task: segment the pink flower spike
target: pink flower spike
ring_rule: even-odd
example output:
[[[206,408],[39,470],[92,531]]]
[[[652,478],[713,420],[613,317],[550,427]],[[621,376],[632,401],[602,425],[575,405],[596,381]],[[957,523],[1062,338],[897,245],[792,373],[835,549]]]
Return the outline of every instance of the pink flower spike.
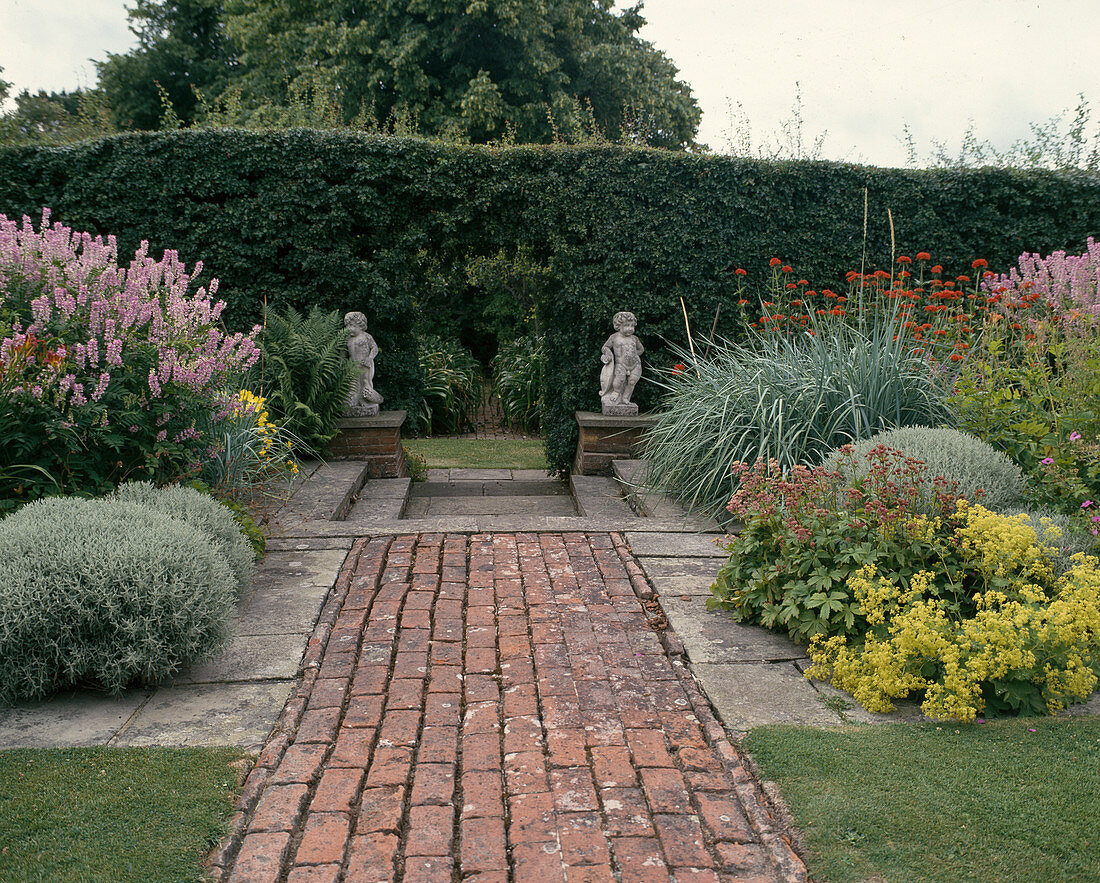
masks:
[[[1082,437],[1080,433],[1075,431],[1070,434],[1069,439],[1071,441],[1077,441]]]
[[[1091,500],[1085,500],[1081,505],[1081,509],[1087,508],[1093,505],[1093,501]]]

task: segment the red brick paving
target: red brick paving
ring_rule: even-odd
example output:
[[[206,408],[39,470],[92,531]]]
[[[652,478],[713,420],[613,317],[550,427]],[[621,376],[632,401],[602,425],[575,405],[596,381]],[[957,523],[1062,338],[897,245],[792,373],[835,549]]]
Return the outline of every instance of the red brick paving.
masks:
[[[677,654],[677,639],[654,632],[639,597],[648,597],[644,579],[618,534],[404,535],[356,541],[304,658],[304,678],[248,780],[238,811],[236,831],[214,854],[211,865],[229,881],[624,881],[805,881],[805,869],[775,828],[760,791],[713,717]]]

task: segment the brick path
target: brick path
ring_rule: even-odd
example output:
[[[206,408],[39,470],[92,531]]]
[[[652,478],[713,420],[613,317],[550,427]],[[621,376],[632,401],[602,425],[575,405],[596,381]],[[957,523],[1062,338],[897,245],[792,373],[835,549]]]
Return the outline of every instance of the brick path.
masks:
[[[805,869],[776,830],[756,784],[713,717],[676,652],[676,638],[655,632],[636,593],[645,579],[619,534],[565,534],[380,536],[355,542],[306,654],[304,678],[245,785],[232,835],[211,858],[213,868],[231,881],[594,881],[804,881]]]

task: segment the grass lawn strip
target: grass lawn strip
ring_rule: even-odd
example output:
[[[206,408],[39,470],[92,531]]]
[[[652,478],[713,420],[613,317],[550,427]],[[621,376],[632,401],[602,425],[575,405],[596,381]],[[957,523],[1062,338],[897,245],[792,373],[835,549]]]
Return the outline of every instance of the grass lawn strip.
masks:
[[[1022,718],[977,724],[898,724],[867,726],[834,731],[779,725],[754,729],[745,743],[764,779],[776,782],[806,842],[807,864],[814,879],[834,883],[849,881],[1100,881],[1100,835],[1095,824],[1100,815],[1100,718],[1083,717],[1058,719]]]
[[[0,880],[100,881],[196,881],[204,879],[201,861],[225,832],[241,784],[243,754],[235,749],[98,748],[14,749],[0,752]]]
[[[544,442],[540,439],[486,439],[430,438],[426,439],[406,439],[401,442],[408,451],[424,457],[430,469],[464,468],[547,469]]]

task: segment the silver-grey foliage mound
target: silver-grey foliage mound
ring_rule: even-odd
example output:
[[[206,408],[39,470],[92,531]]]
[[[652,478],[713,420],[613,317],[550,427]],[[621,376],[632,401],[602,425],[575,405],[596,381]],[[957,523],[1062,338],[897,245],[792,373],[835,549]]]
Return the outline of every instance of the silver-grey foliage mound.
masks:
[[[251,576],[254,560],[254,549],[240,528],[231,511],[209,495],[189,487],[171,486],[160,488],[149,482],[132,482],[121,485],[109,499],[146,505],[158,511],[186,522],[206,534],[226,559],[235,581],[238,595],[245,589]]]
[[[1020,504],[1024,489],[1024,478],[1019,467],[1004,454],[972,435],[955,429],[910,426],[884,431],[853,445],[853,456],[850,460],[835,452],[825,459],[825,467],[848,473],[851,478],[861,467],[865,474],[868,463],[865,455],[879,444],[925,462],[930,477],[940,476],[957,484],[957,494],[969,500],[979,502],[988,509],[1000,512]]]
[[[224,557],[200,529],[136,503],[51,497],[35,502],[0,521],[0,703],[38,699],[66,686],[88,685],[117,694],[131,684],[160,682],[190,662],[212,656],[228,639],[235,610],[234,581]]]

